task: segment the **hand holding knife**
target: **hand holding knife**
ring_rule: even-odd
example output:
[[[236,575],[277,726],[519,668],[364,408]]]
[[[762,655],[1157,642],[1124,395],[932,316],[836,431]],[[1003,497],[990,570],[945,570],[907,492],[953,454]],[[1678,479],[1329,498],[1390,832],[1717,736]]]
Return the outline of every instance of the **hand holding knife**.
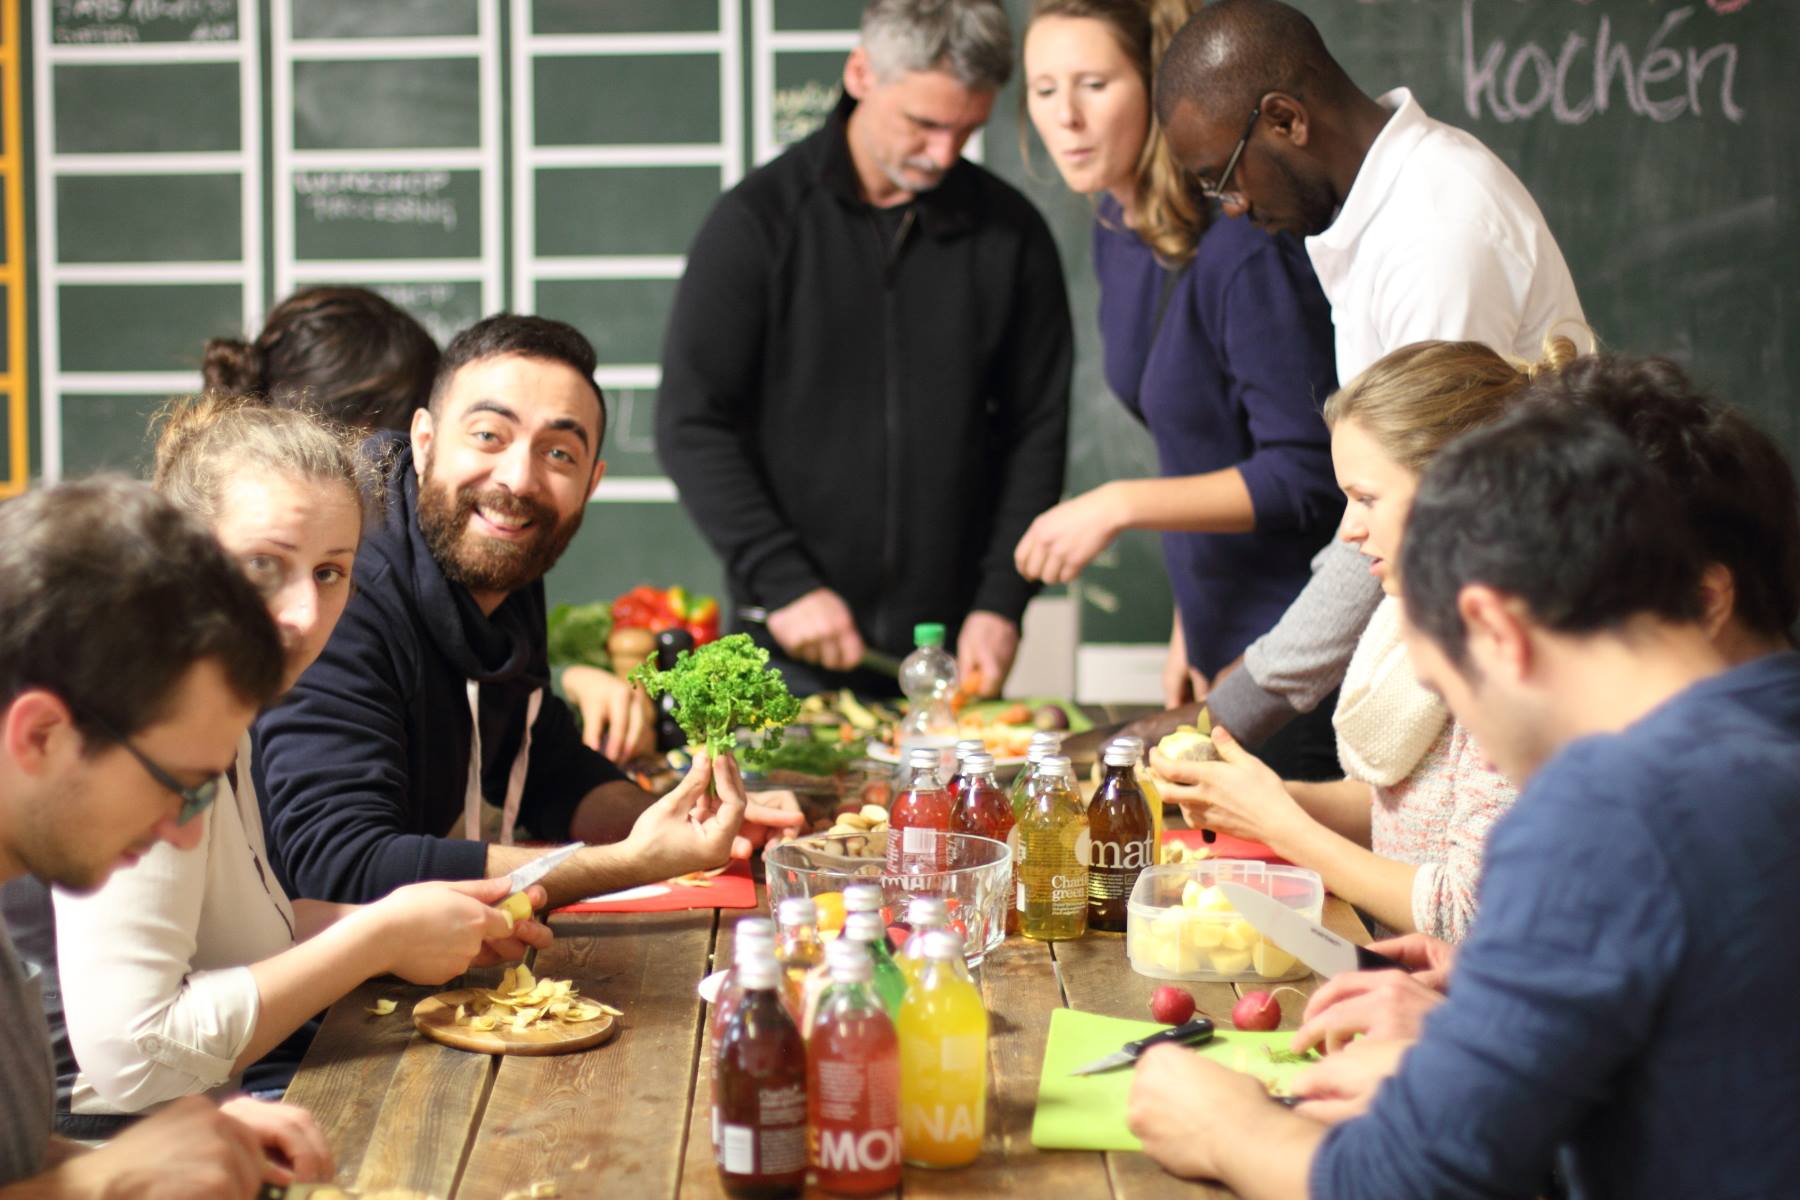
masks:
[[[585,842],[574,842],[550,851],[514,869],[509,876],[510,895],[496,906],[511,917],[515,923],[532,917],[534,909],[525,893],[530,886],[539,882],[553,870],[586,846]]]

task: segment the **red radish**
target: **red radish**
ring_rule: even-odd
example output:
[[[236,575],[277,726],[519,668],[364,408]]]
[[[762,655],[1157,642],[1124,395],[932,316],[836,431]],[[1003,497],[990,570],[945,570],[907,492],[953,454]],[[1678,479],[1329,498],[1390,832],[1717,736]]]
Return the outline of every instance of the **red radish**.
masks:
[[[1170,1025],[1182,1025],[1193,1016],[1196,1006],[1192,995],[1184,989],[1171,986],[1160,986],[1154,992],[1149,1005],[1153,1020]]]
[[[1244,993],[1234,1006],[1231,1015],[1234,1026],[1241,1031],[1273,1031],[1279,1027],[1282,1017],[1279,1002],[1269,993],[1261,991]]]

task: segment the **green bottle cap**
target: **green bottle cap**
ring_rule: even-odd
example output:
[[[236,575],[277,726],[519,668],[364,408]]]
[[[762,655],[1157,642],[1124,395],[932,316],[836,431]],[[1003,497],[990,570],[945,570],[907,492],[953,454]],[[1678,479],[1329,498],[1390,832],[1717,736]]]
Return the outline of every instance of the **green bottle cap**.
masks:
[[[944,624],[931,622],[916,624],[914,628],[914,640],[916,646],[943,646],[946,634]]]

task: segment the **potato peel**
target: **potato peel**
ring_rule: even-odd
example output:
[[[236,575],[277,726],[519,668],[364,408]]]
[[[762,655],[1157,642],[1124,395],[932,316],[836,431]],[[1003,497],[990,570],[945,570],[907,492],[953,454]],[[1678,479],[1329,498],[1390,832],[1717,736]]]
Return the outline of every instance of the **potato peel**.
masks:
[[[528,967],[506,968],[498,988],[479,990],[472,1004],[457,1006],[455,1024],[485,1033],[504,1026],[515,1034],[535,1029],[590,1023],[604,1016],[623,1016],[622,1010],[582,997],[570,980],[537,979]]]
[[[383,998],[376,1000],[372,1006],[365,1009],[371,1016],[380,1017],[391,1015],[396,1010],[397,1004],[395,1000]]]

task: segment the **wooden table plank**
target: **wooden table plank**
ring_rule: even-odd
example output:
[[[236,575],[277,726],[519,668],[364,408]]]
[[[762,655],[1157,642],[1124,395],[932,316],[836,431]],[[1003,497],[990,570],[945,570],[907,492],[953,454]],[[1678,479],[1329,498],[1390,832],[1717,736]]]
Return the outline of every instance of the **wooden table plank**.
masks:
[[[536,970],[543,977],[573,979],[585,994],[624,1010],[621,1031],[612,1042],[582,1053],[542,1058],[502,1057],[456,1195],[471,1200],[490,1200],[537,1181],[554,1180],[564,1198],[674,1195],[679,1180],[702,1005],[694,987],[706,971],[716,914],[706,911],[568,918],[554,923],[559,940],[540,956]]]
[[[312,1111],[332,1148],[337,1164],[337,1182],[354,1188],[405,1187],[433,1196],[448,1196],[492,1070],[486,1059],[453,1051],[416,1037],[409,1017],[412,1005],[437,989],[410,985],[388,977],[369,981],[332,1007],[284,1099]],[[388,1017],[371,1017],[366,1011],[379,997],[396,1000],[396,1011]]]

